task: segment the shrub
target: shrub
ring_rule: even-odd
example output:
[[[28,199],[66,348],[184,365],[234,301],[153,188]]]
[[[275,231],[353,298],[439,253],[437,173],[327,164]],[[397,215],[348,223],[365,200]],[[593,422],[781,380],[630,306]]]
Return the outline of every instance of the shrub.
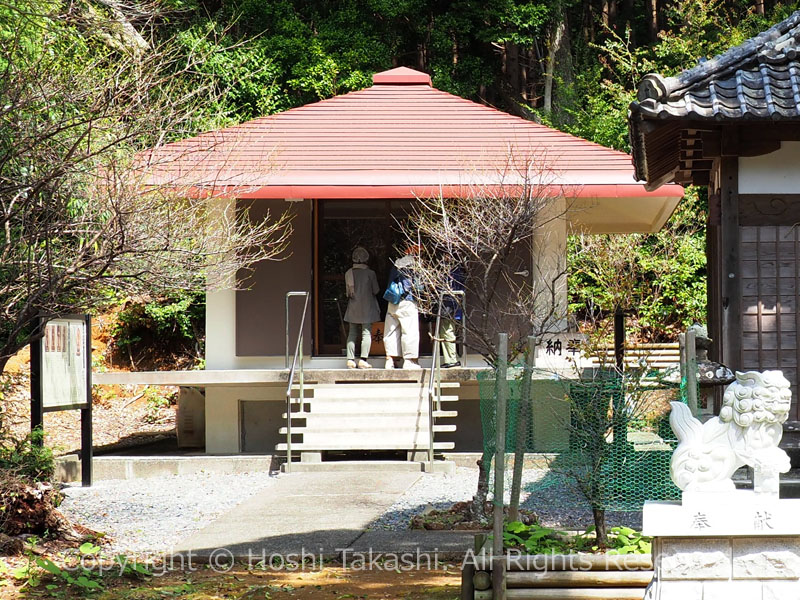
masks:
[[[203,292],[178,291],[168,296],[152,299],[128,301],[119,313],[111,332],[116,353],[120,353],[128,359],[134,368],[142,359],[157,363],[162,358],[172,360],[183,358],[193,362],[202,357],[204,346],[205,297]]]
[[[41,429],[37,429],[23,438],[17,439],[6,433],[0,431],[0,465],[1,477],[11,474],[33,482],[47,482],[52,479],[55,467],[53,452],[42,444],[44,435]]]

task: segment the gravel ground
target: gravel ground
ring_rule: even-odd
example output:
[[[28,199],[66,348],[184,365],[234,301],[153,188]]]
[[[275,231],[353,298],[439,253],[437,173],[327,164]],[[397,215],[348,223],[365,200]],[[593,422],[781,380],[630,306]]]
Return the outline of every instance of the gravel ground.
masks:
[[[141,479],[99,481],[90,488],[83,488],[78,485],[68,485],[63,490],[65,497],[60,509],[67,517],[97,531],[105,533],[112,539],[111,545],[103,547],[106,552],[132,554],[168,552],[179,541],[247,498],[269,486],[275,478],[265,472],[236,474],[217,474],[209,473]]]
[[[458,467],[454,474],[427,474],[422,477],[397,500],[388,511],[369,526],[372,530],[404,530],[409,528],[410,519],[430,507],[437,509],[446,508],[455,502],[470,500],[475,492],[478,473],[476,468]],[[523,489],[521,507],[532,511],[539,516],[540,522],[546,526],[568,529],[584,529],[593,523],[592,513],[579,493],[565,485],[536,486],[547,473],[545,469],[527,468],[523,474]],[[626,525],[637,529],[641,529],[641,512],[617,512],[607,511],[608,526]],[[505,487],[505,502],[508,503],[511,480],[511,473],[507,473]]]
[[[249,497],[267,488],[276,478],[265,473],[222,474],[202,474],[127,480],[99,481],[91,489],[69,484],[64,489],[65,499],[60,508],[67,517],[90,528],[107,534],[112,541],[104,552],[134,554],[167,552],[181,540]],[[474,494],[478,472],[476,468],[458,467],[453,474],[424,474],[380,517],[369,526],[373,530],[407,530],[412,517],[423,512],[427,507],[446,508],[455,502],[470,500]],[[543,525],[567,529],[582,529],[592,524],[592,514],[578,493],[561,485],[543,486],[535,485],[547,474],[545,469],[526,469],[523,478],[522,507],[535,512]],[[641,528],[641,512],[607,512],[608,526],[623,524],[636,528]],[[511,476],[509,472],[505,488],[507,503]]]

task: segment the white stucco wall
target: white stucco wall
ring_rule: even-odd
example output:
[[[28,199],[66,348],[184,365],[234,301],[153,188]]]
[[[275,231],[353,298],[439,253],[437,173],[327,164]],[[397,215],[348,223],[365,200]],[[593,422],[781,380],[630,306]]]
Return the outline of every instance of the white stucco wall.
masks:
[[[765,155],[754,157],[739,157],[739,193],[745,194],[782,193],[797,193],[800,189],[800,142],[793,141],[789,142],[783,141],[779,150]]]
[[[553,318],[549,327],[550,331],[565,331],[567,323],[567,293],[566,260],[567,232],[568,220],[571,212],[565,199],[562,198],[550,205],[549,210],[541,217],[546,224],[538,231],[533,241],[531,271],[532,281],[539,306],[538,311],[541,315],[552,314]]]
[[[278,402],[282,408],[285,401],[285,388],[281,385],[263,386],[210,386],[206,388],[206,453],[213,454],[231,454],[240,452],[240,423],[239,402],[243,400],[254,401]]]

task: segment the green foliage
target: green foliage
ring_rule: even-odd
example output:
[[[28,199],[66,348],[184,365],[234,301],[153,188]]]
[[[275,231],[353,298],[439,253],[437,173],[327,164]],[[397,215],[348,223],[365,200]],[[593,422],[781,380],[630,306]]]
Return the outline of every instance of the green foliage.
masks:
[[[572,549],[566,533],[550,528],[540,526],[536,524],[527,525],[518,521],[505,523],[503,537],[505,548],[515,548],[524,549],[527,554],[556,554],[567,553]]]
[[[600,549],[596,543],[593,526],[575,534],[571,534],[535,524],[527,525],[518,521],[505,523],[503,536],[505,548],[521,550],[528,554],[566,554],[580,552],[595,552]],[[640,532],[628,527],[619,526],[608,529],[607,554],[651,554],[651,538],[644,536]]]
[[[89,569],[82,564],[70,569],[60,567],[48,557],[37,557],[34,562],[37,567],[61,583],[83,594],[90,594],[98,592],[104,588],[101,571]],[[100,551],[99,547],[87,541],[79,547],[78,551],[82,558],[95,557]],[[57,591],[61,586],[57,584],[49,584],[45,586],[50,591]]]
[[[632,312],[645,336],[654,339],[671,339],[681,330],[695,322],[704,322],[706,317],[706,266],[704,216],[706,211],[705,193],[696,188],[689,188],[684,199],[663,229],[657,233],[608,236],[572,236],[569,241],[569,267],[570,311],[586,320],[593,321],[607,317],[618,308]]]
[[[159,421],[161,417],[162,409],[166,408],[173,404],[177,394],[164,395],[158,387],[147,387],[144,393],[144,398],[146,402],[146,410],[144,418],[145,422],[151,423],[155,423]]]
[[[0,471],[10,472],[29,481],[48,481],[52,479],[55,467],[52,449],[43,446],[44,432],[40,429],[36,429],[26,436],[19,439],[14,438],[7,432],[0,429]]]
[[[179,353],[188,353],[197,356],[201,355],[205,321],[205,294],[200,291],[179,291],[171,295],[155,299],[139,301],[129,301],[119,313],[111,331],[116,346],[119,350],[132,356],[139,356],[150,353],[160,354]]]
[[[25,562],[8,573],[15,579],[24,583],[22,587],[37,588],[42,586],[50,598],[73,597],[73,594],[85,597],[105,590],[108,577],[124,577],[137,579],[148,578],[153,575],[153,570],[149,565],[121,554],[114,557],[113,562],[110,566],[100,555],[101,547],[91,542],[84,542],[77,550],[77,562],[61,566],[47,556],[39,555],[35,550],[38,538],[32,537],[28,539],[25,551]]]
[[[608,554],[618,554],[622,555],[629,554],[650,554],[652,547],[652,538],[645,536],[640,532],[627,527],[618,527],[610,527],[608,536],[609,542],[609,547]]]
[[[279,94],[278,69],[267,48],[257,40],[253,43],[241,44],[222,31],[217,23],[210,22],[196,25],[178,34],[175,39],[186,52],[201,52],[210,57],[199,66],[196,76],[197,81],[213,81],[217,92],[212,103],[204,106],[196,113],[194,128],[200,130],[222,127],[276,112],[279,108],[277,103]]]
[[[148,564],[139,562],[138,560],[130,558],[123,554],[115,556],[114,561],[120,570],[117,571],[120,576],[138,578],[145,578],[153,576],[153,570]]]
[[[521,0],[490,0],[483,2],[436,3],[425,0],[372,0],[365,2],[346,0],[339,2],[284,0],[266,3],[258,0],[222,1],[209,13],[209,3],[198,4],[188,18],[174,19],[161,35],[179,36],[187,51],[191,51],[197,32],[215,31],[219,57],[207,68],[220,82],[226,92],[221,104],[206,111],[207,126],[215,121],[215,109],[226,115],[249,118],[256,115],[252,109],[259,105],[263,115],[370,86],[372,73],[400,65],[422,68],[431,74],[434,85],[441,89],[472,99],[489,96],[500,101],[501,58],[497,51],[498,44],[510,43],[531,46],[540,43],[561,3],[530,2]],[[255,79],[246,72],[257,57],[264,60]]]

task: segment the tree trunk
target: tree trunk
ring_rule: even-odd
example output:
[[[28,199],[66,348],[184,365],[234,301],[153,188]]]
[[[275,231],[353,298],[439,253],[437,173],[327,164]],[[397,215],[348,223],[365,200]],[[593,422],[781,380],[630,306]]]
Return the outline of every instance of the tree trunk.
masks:
[[[506,83],[509,87],[511,95],[515,102],[518,102],[522,94],[520,87],[520,72],[519,49],[518,44],[510,42],[505,42],[506,54]]]
[[[535,91],[532,87],[532,82],[535,86],[535,75],[532,74],[532,65],[534,65],[535,60],[533,47],[529,47],[525,52],[526,59],[521,72],[522,80],[522,98],[528,105],[535,101]]]
[[[417,45],[416,60],[416,66],[418,70],[423,71],[425,70],[425,46],[421,43]]]
[[[604,509],[594,508],[592,510],[596,532],[597,545],[602,549],[607,547],[608,543],[606,526],[605,511]]]
[[[594,42],[595,38],[595,30],[596,20],[594,12],[593,4],[590,0],[583,2],[583,9],[581,15],[581,29],[583,36],[585,42],[590,43]]]
[[[109,0],[95,0],[96,3],[102,5],[110,15],[103,15],[92,6],[87,4],[83,8],[84,12],[83,16],[88,26],[92,27],[92,33],[104,41],[108,46],[117,50],[138,55],[150,50],[150,45],[135,28],[118,4]]]
[[[513,476],[510,494],[509,521],[519,521],[519,506],[525,453],[527,446],[527,433],[529,429],[532,412],[532,401],[531,394],[533,367],[535,366],[535,338],[529,336],[523,374],[523,378],[518,401],[517,420],[515,434],[515,454]]]
[[[765,14],[765,5],[764,0],[756,0],[755,5],[755,10],[756,14],[763,15]]]
[[[553,91],[553,87],[556,64],[556,56],[562,44],[566,28],[565,23],[565,19],[561,18],[553,27],[548,51],[547,68],[545,75],[544,101],[543,106],[544,111],[548,113],[552,111]]]
[[[544,106],[546,112],[558,112],[557,94],[558,90],[556,83],[565,89],[569,88],[573,79],[573,72],[568,21],[568,16],[565,11],[560,17],[558,24],[554,27],[551,42],[549,46],[547,69],[545,81]],[[561,117],[566,116],[562,112]]]
[[[656,43],[658,38],[658,11],[657,0],[646,0],[646,8],[648,19],[648,32],[651,43]]]
[[[477,461],[479,470],[478,483],[476,493],[473,497],[472,506],[472,514],[473,518],[481,522],[485,522],[489,519],[486,513],[486,501],[488,496],[491,460],[491,456],[486,460],[487,456],[485,453],[483,457]]]

